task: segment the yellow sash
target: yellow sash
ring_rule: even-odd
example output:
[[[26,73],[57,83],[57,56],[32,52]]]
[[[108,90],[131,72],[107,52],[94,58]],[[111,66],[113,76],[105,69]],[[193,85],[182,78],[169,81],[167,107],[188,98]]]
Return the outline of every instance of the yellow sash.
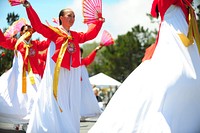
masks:
[[[15,45],[15,47],[14,51],[16,56],[17,56],[17,48],[20,43],[25,40],[25,38],[29,37],[31,34],[29,31],[25,33],[17,40],[17,41]],[[23,63],[22,78],[22,93],[26,93],[26,69],[24,64]],[[28,73],[31,84],[35,84],[35,82],[31,66],[29,60],[28,61]],[[25,49],[26,47],[25,55],[25,59],[24,59],[25,61],[29,53],[29,49],[32,45],[31,43],[30,45],[24,44]]]
[[[58,57],[56,63],[54,71],[53,87],[53,93],[56,100],[57,101],[58,86],[59,78],[60,69],[62,61],[68,45],[68,40],[73,39],[71,38],[73,37],[62,34],[60,30],[51,26],[49,26],[51,29],[59,35],[66,38],[66,40],[62,45],[60,49]],[[59,106],[61,113],[62,111],[62,110]]]
[[[179,36],[185,46],[187,47],[193,44],[194,42],[193,38],[194,39],[195,39],[198,49],[198,50],[200,54],[200,35],[198,29],[198,27],[196,19],[194,10],[191,5],[187,6],[189,7],[189,25],[188,34],[186,37],[183,33],[179,34]]]
[[[22,93],[26,93],[26,71],[25,64],[23,64],[23,72],[22,77],[23,75],[22,80]],[[29,58],[28,61],[28,73],[29,79],[32,85],[35,84],[35,80],[34,77],[30,63]],[[27,45],[29,44],[24,44],[25,49],[26,47],[25,57],[24,61],[25,61],[29,53],[29,48],[32,47],[32,44]]]
[[[20,43],[25,40],[25,38],[29,37],[31,34],[30,32],[25,32],[17,41],[15,45],[14,52],[14,53],[17,57],[17,48]]]

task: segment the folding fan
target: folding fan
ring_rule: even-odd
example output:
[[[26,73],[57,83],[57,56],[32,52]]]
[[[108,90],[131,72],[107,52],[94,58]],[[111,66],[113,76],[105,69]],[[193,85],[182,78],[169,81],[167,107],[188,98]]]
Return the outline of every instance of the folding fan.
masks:
[[[100,45],[101,46],[108,46],[114,44],[114,40],[111,35],[108,31],[104,30],[101,38]]]
[[[84,19],[84,21],[83,22],[87,24],[94,22],[99,18],[102,18],[102,0],[83,0],[82,5],[82,11]]]
[[[59,25],[59,19],[55,18],[52,18],[52,22],[53,22],[58,25]],[[46,20],[45,20],[48,26],[51,26],[49,22]]]
[[[20,19],[16,21],[8,28],[4,34],[4,35],[6,38],[10,38],[17,34],[21,29],[21,27],[27,23],[25,19],[24,18],[20,18]]]
[[[59,19],[57,18],[52,18],[52,21],[58,25],[59,25]]]
[[[22,4],[22,2],[26,1],[24,0],[8,0],[11,6],[15,6],[21,4]]]

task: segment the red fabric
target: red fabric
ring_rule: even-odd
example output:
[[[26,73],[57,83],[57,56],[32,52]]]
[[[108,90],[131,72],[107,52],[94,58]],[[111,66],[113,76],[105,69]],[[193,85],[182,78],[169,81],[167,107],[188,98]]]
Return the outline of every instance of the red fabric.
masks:
[[[157,44],[155,43],[153,44],[149,47],[146,49],[145,54],[142,60],[143,63],[146,59],[147,60],[151,59],[155,50]]]
[[[161,13],[160,14],[161,18],[161,22],[164,18],[164,15],[167,10],[171,5],[175,5],[181,7],[181,8],[183,11],[186,17],[186,21],[188,21],[188,13],[189,13],[187,8],[186,7],[190,2],[191,4],[193,0],[154,0],[152,4],[151,13],[152,17],[159,17],[157,16],[158,14],[156,13]],[[153,55],[155,49],[157,45],[158,39],[159,39],[160,25],[159,27],[158,35],[156,41],[156,42],[146,49],[145,54],[142,60],[143,61],[151,59],[151,58]],[[156,8],[158,8],[158,12],[156,10]]]
[[[156,6],[158,6],[158,10],[160,14],[161,20],[165,19],[164,18],[164,15],[167,10],[171,5],[175,5],[181,7],[181,8],[183,11],[187,19],[188,17],[188,11],[185,5],[186,3],[182,1],[189,1],[187,2],[192,3],[193,0],[154,0],[152,6],[151,10],[151,14],[153,17],[157,17],[156,12]]]
[[[90,53],[91,54],[86,57],[82,59],[81,60],[81,65],[83,65],[87,66],[91,64],[94,60],[96,55],[96,50],[94,50]]]
[[[65,53],[62,61],[61,66],[62,67],[69,69],[70,69],[70,57],[72,57],[72,62],[71,66],[73,67],[77,67],[81,65],[80,60],[80,50],[79,43],[83,43],[87,41],[95,38],[98,34],[102,26],[103,22],[101,21],[97,21],[96,23],[89,25],[88,30],[86,33],[80,32],[70,31],[73,39],[69,42],[72,43],[75,45],[75,52],[71,54],[67,51]],[[48,27],[41,23],[41,22],[38,16],[32,7],[31,6],[27,8],[26,9],[29,19],[31,23],[31,24],[36,31],[41,34],[45,37],[49,39],[55,43],[56,47],[56,49],[54,55],[53,54],[52,58],[56,63],[61,46],[66,40],[66,38],[60,36]]]
[[[38,52],[47,49],[49,45],[49,41],[40,41],[36,40],[29,42],[33,45],[29,50],[29,56],[28,54],[26,61],[25,58],[26,47],[25,49],[24,44],[26,43],[22,42],[18,45],[17,49],[22,55],[26,69],[27,71],[28,69],[28,61],[29,59],[32,70],[34,74],[41,74],[38,62]],[[1,33],[0,35],[0,46],[1,46],[7,49],[14,50],[16,42],[17,42],[17,39],[13,38],[11,39],[7,39],[3,36],[2,35]],[[4,41],[1,40],[3,39]]]
[[[6,40],[2,31],[1,30],[0,28],[0,42],[2,42],[6,41]]]
[[[42,78],[43,76],[44,70],[46,65],[47,51],[46,49],[44,52],[43,50],[43,52],[38,54],[38,57],[39,67],[41,71],[40,72],[42,73],[40,74]]]

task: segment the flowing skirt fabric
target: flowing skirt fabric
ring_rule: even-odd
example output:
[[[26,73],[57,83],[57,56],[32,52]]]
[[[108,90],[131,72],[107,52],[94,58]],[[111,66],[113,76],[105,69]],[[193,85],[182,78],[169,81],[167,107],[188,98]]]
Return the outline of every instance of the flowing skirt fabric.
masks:
[[[43,77],[40,84],[38,94],[34,105],[29,124],[27,129],[27,133],[79,133],[80,129],[80,93],[81,95],[80,86],[81,67],[75,68],[70,67],[70,71],[66,69],[61,67],[60,70],[59,80],[58,85],[58,93],[57,97],[58,99],[56,100],[53,94],[53,79],[55,64],[53,60],[51,58],[53,54],[55,51],[55,45],[52,41],[48,50],[47,59],[47,61]]]
[[[89,77],[87,69],[85,66],[81,66],[81,78],[82,76],[81,81],[81,105],[80,109],[81,117],[90,117],[99,116],[101,113],[102,112],[100,108],[97,100],[95,95],[94,94],[92,86],[89,80]]]
[[[19,53],[18,51],[17,56],[14,56],[13,63],[12,67],[6,72],[0,76],[0,82],[0,122],[11,123],[15,124],[24,123],[28,123],[34,101],[35,95],[36,97],[37,88],[39,85],[41,79],[39,75],[34,74],[35,83],[36,84],[32,85],[27,74],[27,91],[26,93],[22,93],[22,69],[23,61],[22,56],[20,52]]]
[[[165,15],[165,19],[162,23],[160,29],[159,40],[152,59],[143,62],[129,75],[114,95],[106,108],[95,124],[89,131],[89,133],[200,133],[200,60],[200,56],[196,44],[186,47],[185,47],[177,34],[181,32],[187,35],[188,30],[188,26],[183,13],[179,7],[171,6],[167,11]]]

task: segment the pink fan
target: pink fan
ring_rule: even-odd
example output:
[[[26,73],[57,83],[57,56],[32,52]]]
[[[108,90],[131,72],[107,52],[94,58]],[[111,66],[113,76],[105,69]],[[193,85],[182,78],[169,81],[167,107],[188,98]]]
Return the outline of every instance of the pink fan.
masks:
[[[82,9],[84,20],[83,22],[87,24],[94,22],[99,18],[102,18],[102,0],[83,0],[82,5]]]
[[[20,4],[26,0],[8,0],[11,6],[15,6]]]
[[[114,44],[114,40],[111,35],[108,31],[104,30],[102,36],[100,43],[100,46],[109,46],[113,44]]]
[[[59,19],[57,18],[52,18],[52,21],[58,25],[59,25]]]
[[[6,38],[10,38],[17,34],[21,29],[21,27],[27,23],[25,19],[23,18],[20,19],[16,21],[8,28],[4,34],[4,35]]]
[[[52,18],[52,22],[53,22],[58,25],[59,25],[59,20],[55,18]],[[52,25],[46,20],[47,25],[50,26]]]

